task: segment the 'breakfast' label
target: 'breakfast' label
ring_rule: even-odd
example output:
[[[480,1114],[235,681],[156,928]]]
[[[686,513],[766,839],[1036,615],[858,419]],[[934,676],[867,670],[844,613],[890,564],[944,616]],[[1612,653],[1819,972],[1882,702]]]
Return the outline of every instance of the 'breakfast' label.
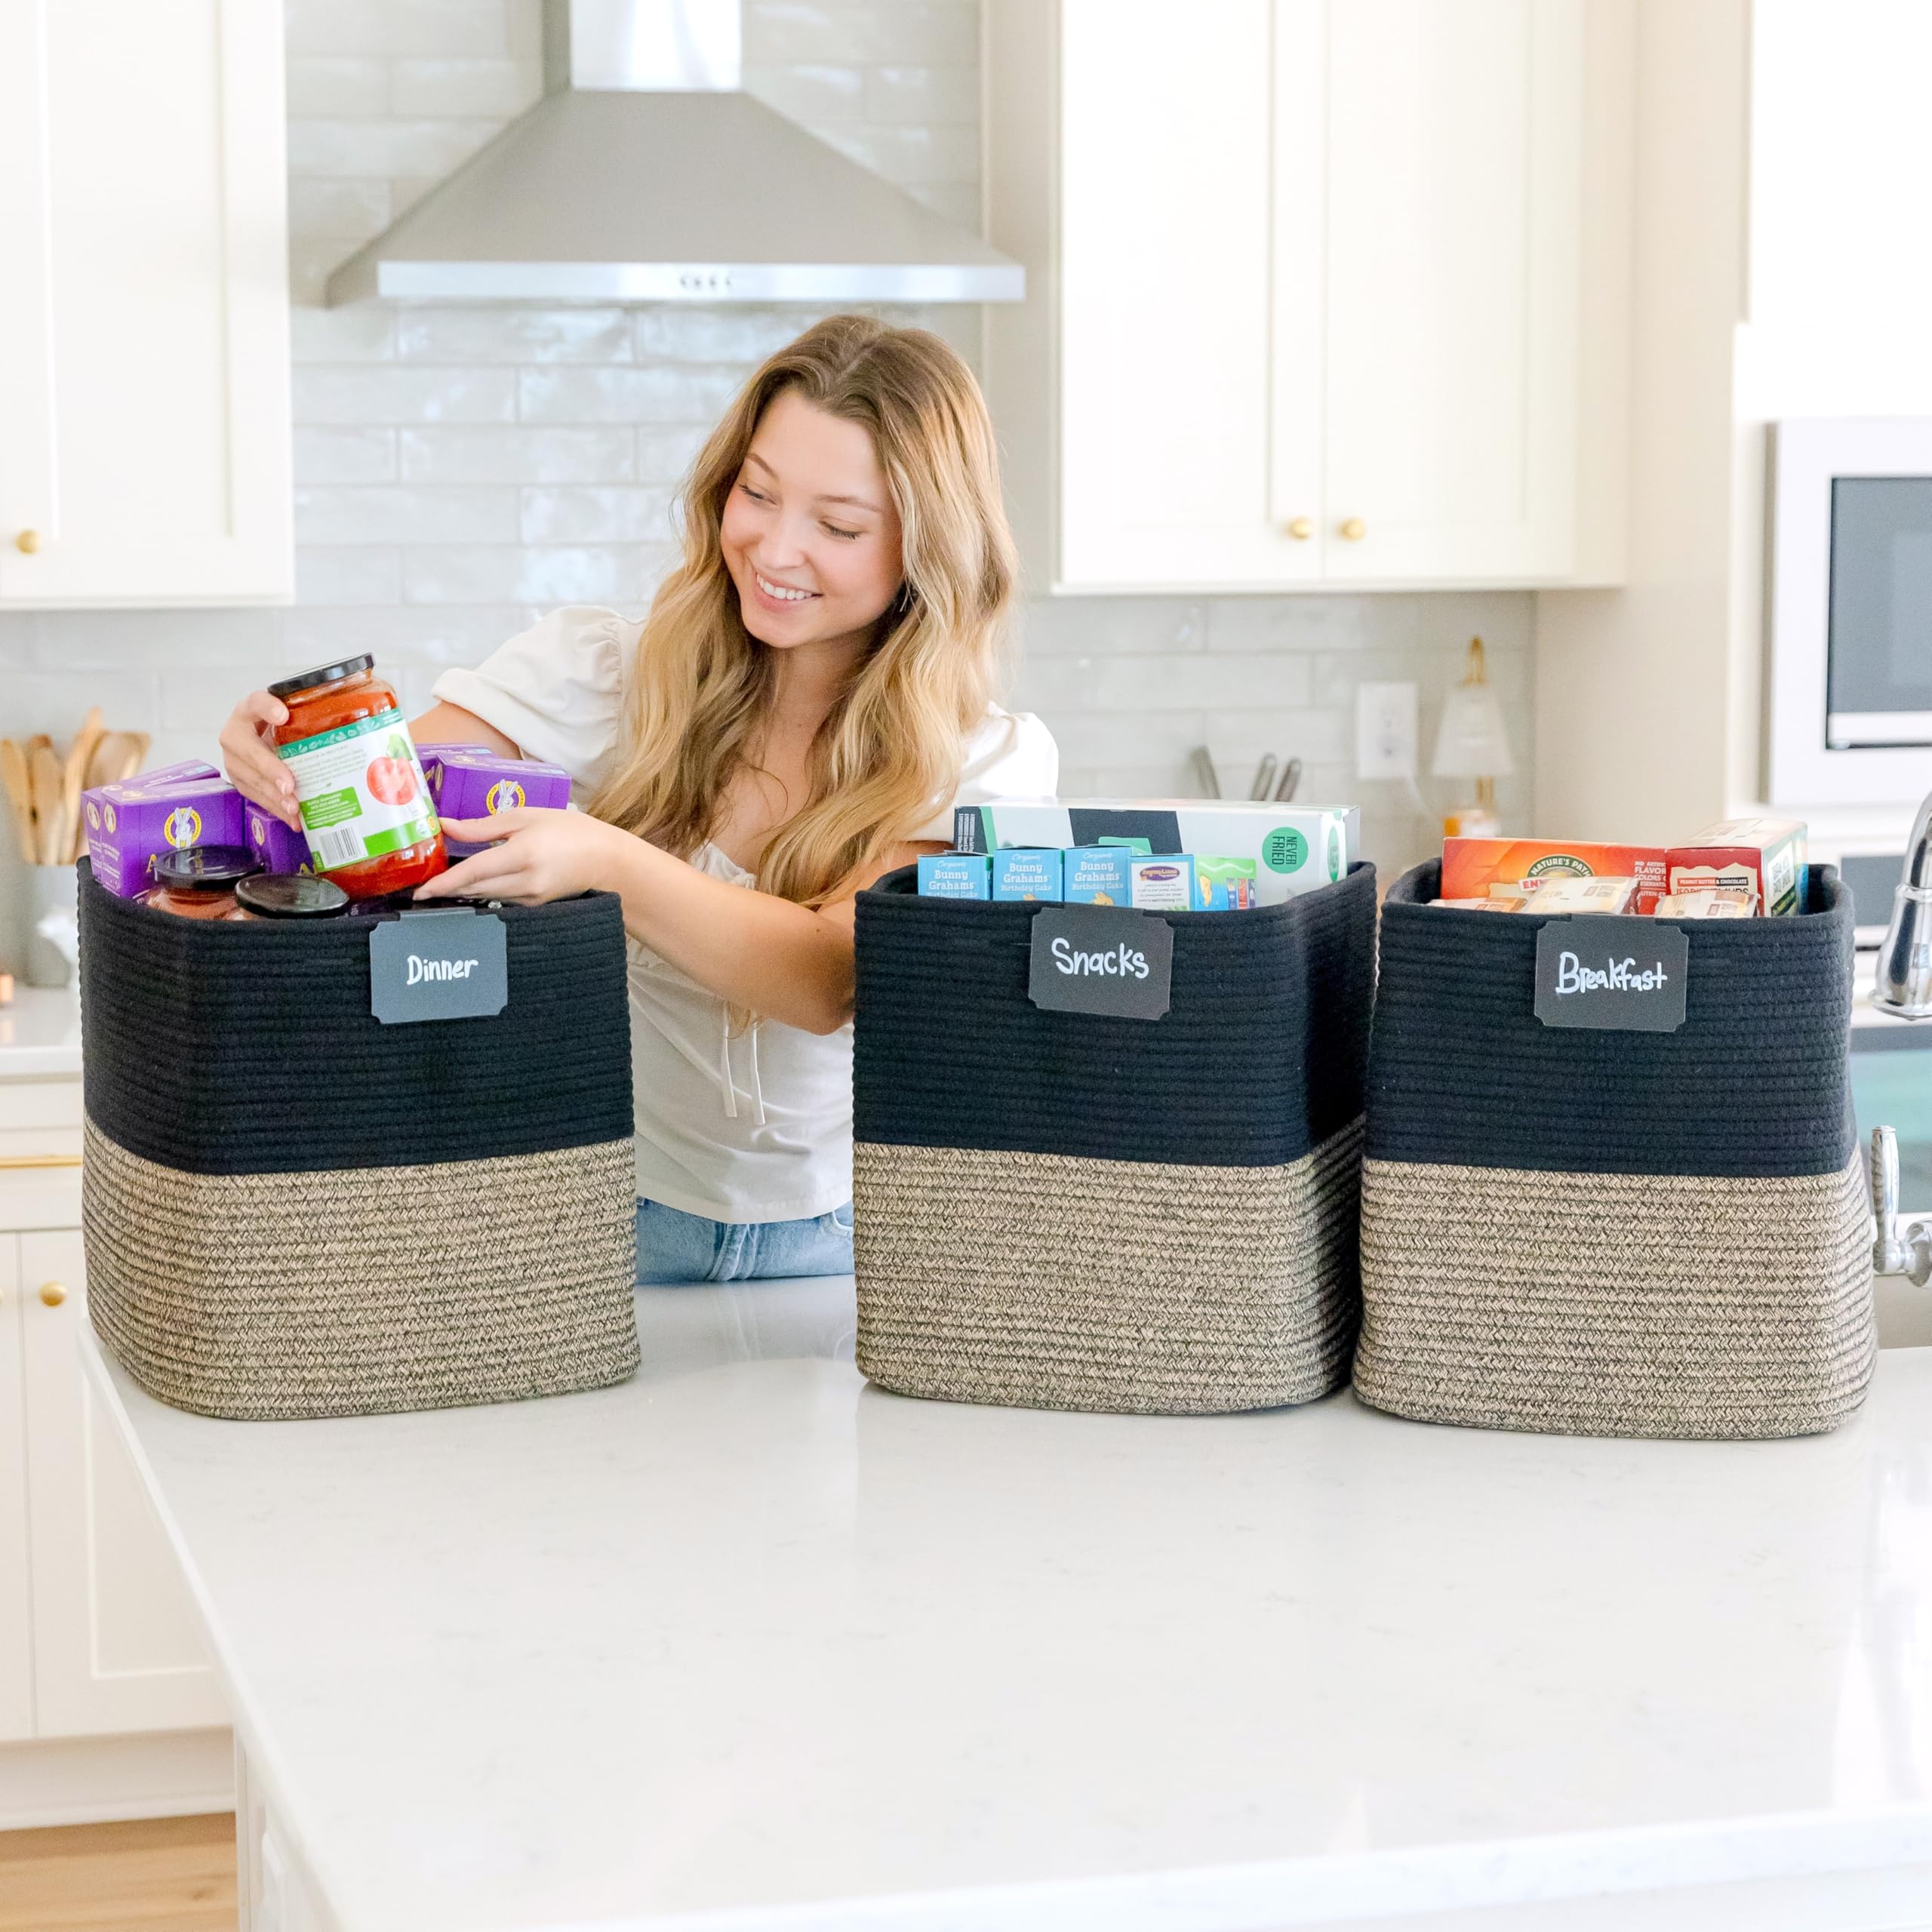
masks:
[[[1545,1026],[1583,1029],[1675,1032],[1685,1018],[1689,941],[1681,928],[1648,917],[1588,915],[1548,919],[1538,934],[1533,1011]]]
[[[1174,931],[1164,920],[1126,908],[1085,904],[1044,906],[1032,920],[1029,996],[1036,1006],[1051,1011],[1157,1020],[1168,1012],[1170,1004]]]

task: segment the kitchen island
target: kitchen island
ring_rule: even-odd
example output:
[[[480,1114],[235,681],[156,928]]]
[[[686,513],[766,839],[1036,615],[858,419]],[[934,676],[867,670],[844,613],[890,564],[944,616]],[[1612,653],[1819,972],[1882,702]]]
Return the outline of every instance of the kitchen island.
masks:
[[[524,1404],[343,1422],[235,1424],[177,1414],[145,1397],[88,1338],[89,1373],[127,1436],[205,1616],[242,1752],[243,1884],[266,1932],[535,1932],[535,1928],[907,1928],[923,1932],[1143,1932],[1338,1926],[1548,1932],[1932,1925],[1932,1350],[1887,1351],[1864,1413],[1835,1436],[1761,1445],[1600,1441],[1426,1428],[1368,1412],[1345,1394],[1303,1411],[1195,1420],[1082,1416],[924,1404],[866,1387],[851,1364],[852,1284],[844,1278],[641,1294],[642,1374],[622,1388]]]

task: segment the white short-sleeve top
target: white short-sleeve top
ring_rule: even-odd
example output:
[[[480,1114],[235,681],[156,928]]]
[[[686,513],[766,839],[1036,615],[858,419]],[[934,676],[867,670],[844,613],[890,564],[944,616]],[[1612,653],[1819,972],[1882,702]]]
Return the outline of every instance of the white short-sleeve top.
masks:
[[[770,1020],[735,1032],[726,1003],[633,939],[628,942],[638,1197],[726,1223],[762,1223],[817,1216],[841,1206],[851,1196],[851,1028],[820,1036]],[[610,610],[574,606],[556,611],[502,646],[476,669],[447,671],[433,686],[435,697],[469,711],[515,742],[525,755],[566,769],[580,797],[602,782],[618,744],[623,693],[642,625]],[[951,842],[951,805],[1055,793],[1059,755],[1051,734],[1036,716],[991,708],[964,749],[958,790],[912,838]],[[749,889],[755,878],[709,844],[690,861],[706,874]]]

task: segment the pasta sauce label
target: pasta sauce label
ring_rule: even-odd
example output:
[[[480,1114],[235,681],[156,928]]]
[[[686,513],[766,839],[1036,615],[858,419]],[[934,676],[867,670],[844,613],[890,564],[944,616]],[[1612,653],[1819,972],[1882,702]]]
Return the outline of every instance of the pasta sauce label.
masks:
[[[420,761],[399,709],[392,707],[348,724],[279,746],[279,755],[293,774],[303,826],[318,870],[334,870],[392,854],[434,837],[438,823]]]

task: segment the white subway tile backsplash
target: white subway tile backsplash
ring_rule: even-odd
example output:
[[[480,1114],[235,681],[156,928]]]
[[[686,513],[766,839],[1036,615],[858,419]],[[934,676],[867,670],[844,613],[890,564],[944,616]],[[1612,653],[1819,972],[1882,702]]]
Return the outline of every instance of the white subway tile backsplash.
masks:
[[[512,51],[508,11],[503,0],[285,0],[284,11],[288,48],[292,54],[423,54],[435,56],[499,55]]]
[[[158,611],[130,610],[51,611],[38,614],[34,623],[34,664],[46,672],[112,672],[112,685],[96,690],[95,699],[111,711],[120,703],[120,679],[124,673],[148,674],[169,664],[229,667],[272,665],[275,661],[286,613],[278,608],[179,608]]]
[[[294,377],[294,421],[298,424],[461,422],[512,422],[517,411],[517,371],[509,368],[385,367],[324,366],[297,367]]]
[[[640,426],[635,432],[638,481],[648,483],[679,484],[684,480],[714,426],[706,422],[668,426]]]
[[[416,176],[441,179],[472,156],[503,125],[500,119],[469,118],[457,120],[297,120],[288,124],[288,143],[291,168],[298,177],[344,177]]]
[[[296,555],[296,595],[298,605],[306,606],[377,606],[397,601],[401,595],[401,552],[391,546],[355,546],[339,547],[298,548]]]
[[[879,123],[950,124],[978,128],[980,106],[977,66],[961,63],[955,66],[891,65],[869,68],[865,73],[864,111],[866,119]]]
[[[511,428],[452,424],[446,426],[407,428],[398,432],[401,479],[408,482],[495,484],[622,483],[633,481],[640,473],[636,437],[629,426]]]
[[[396,351],[397,313],[394,304],[365,301],[334,309],[298,304],[291,309],[291,344],[293,358],[297,365],[394,360]]]
[[[416,604],[522,603],[546,607],[573,603],[601,604],[641,610],[673,558],[669,546],[638,545],[511,547],[497,545],[414,546],[403,552],[404,599]]]
[[[523,111],[541,95],[541,68],[506,55],[497,57],[408,58],[396,60],[390,68],[390,111],[399,115],[420,117],[491,117],[506,119]]]
[[[512,604],[467,606],[402,605],[393,596],[382,603],[361,608],[298,607],[286,614],[281,654],[284,670],[320,664],[354,652],[371,651],[381,667],[405,663],[442,666],[475,664],[502,642],[527,628],[539,614],[533,608]]]
[[[310,178],[291,182],[288,213],[291,235],[300,238],[338,240],[357,245],[380,232],[392,220],[389,184],[386,180]]]
[[[287,110],[292,118],[375,118],[389,112],[389,65],[381,58],[363,56],[291,54],[286,64]]]
[[[517,541],[519,528],[518,493],[508,487],[337,485],[295,490],[295,531],[297,543],[304,546],[448,543],[507,543]]]
[[[525,422],[582,423],[620,422],[712,424],[741,384],[742,372],[734,368],[657,365],[638,368],[565,367],[525,368],[518,372],[518,414]]]
[[[1038,598],[1023,608],[1019,627],[1023,647],[1027,656],[1102,655],[1205,650],[1208,641],[1209,601],[1155,597],[1110,598]]]
[[[758,363],[790,342],[818,318],[817,312],[794,307],[731,306],[710,307],[655,303],[639,307],[633,314],[634,356],[638,362],[727,363],[748,366]]]
[[[746,0],[743,23],[746,60],[761,66],[851,61],[861,63],[920,61],[954,64],[975,63],[978,59],[979,10],[974,0]]]
[[[855,119],[866,112],[866,75],[859,66],[802,65],[746,67],[743,77],[746,90],[789,118],[809,124]]]
[[[945,184],[971,188],[977,196],[980,162],[979,132],[977,125],[865,123],[829,124],[819,131],[821,137],[855,161],[906,189]]]
[[[340,427],[304,427],[294,432],[294,472],[297,485],[383,483],[395,481],[398,474],[397,432],[393,428]]]
[[[670,494],[663,488],[546,487],[526,487],[521,493],[521,540],[528,544],[672,543],[677,540],[672,522]]]
[[[632,323],[629,311],[607,308],[557,308],[478,304],[454,307],[405,306],[398,315],[398,349],[401,360],[449,364],[517,364],[558,362],[629,362],[632,358]]]

